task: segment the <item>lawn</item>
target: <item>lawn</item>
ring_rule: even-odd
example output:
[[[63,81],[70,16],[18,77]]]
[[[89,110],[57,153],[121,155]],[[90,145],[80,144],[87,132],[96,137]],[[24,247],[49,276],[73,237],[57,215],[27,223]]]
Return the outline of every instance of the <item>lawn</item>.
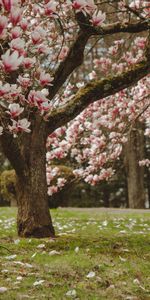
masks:
[[[150,299],[150,213],[131,213],[103,212],[96,210],[88,210],[82,211],[57,209],[52,211],[53,219],[57,235],[57,239],[21,239],[17,237],[15,220],[16,218],[16,208],[0,208],[0,299],[12,300],[27,299],[34,299],[38,300],[55,299],[61,300],[65,299],[98,300],[108,299],[109,300],[146,300]]]

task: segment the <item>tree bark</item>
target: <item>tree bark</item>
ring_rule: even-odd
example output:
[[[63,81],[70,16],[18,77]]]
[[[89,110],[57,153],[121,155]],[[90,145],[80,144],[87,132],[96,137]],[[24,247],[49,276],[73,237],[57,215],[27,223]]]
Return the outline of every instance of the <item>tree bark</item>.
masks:
[[[7,145],[7,137],[2,141],[3,149],[5,149],[5,155],[9,157],[10,161],[15,168],[17,179],[16,189],[17,191],[17,202],[18,210],[17,223],[18,235],[22,237],[33,237],[37,238],[50,237],[54,237],[55,234],[49,210],[47,190],[46,173],[46,140],[45,123],[41,121],[41,117],[37,117],[34,121],[32,132],[31,134],[24,134],[16,139],[15,146],[17,150],[18,158],[17,162],[17,156],[14,157],[10,155],[12,143],[9,144],[9,148],[4,146],[5,142]],[[21,159],[21,168],[19,168],[19,159]],[[11,161],[15,158],[15,162]]]
[[[128,140],[127,144],[125,148],[125,162],[127,173],[128,195],[128,204],[129,208],[145,208],[145,199],[144,178],[144,167],[140,167],[139,164],[139,160],[142,160],[144,156],[144,135],[143,130],[141,124],[137,123],[136,122],[135,128],[133,128],[129,134]]]
[[[24,178],[17,178],[18,191],[17,194],[18,211],[17,222],[18,235],[22,237],[34,237],[38,238],[49,237],[54,237],[55,234],[50,215],[49,210],[47,194],[47,187],[45,179],[45,169],[41,170],[42,161],[35,161],[35,164],[31,165],[30,173]]]

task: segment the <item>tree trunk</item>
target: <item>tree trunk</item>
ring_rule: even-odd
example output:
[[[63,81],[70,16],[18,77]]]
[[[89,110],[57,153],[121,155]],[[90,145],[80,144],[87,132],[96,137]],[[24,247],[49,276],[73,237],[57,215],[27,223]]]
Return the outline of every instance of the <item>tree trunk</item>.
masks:
[[[45,124],[41,120],[37,118],[34,123],[33,129],[31,134],[24,133],[19,137],[15,139],[15,148],[11,149],[13,145],[12,141],[9,142],[9,135],[7,140],[6,136],[2,139],[3,150],[15,169],[17,177],[16,192],[17,190],[17,202],[18,210],[17,223],[18,235],[22,237],[33,237],[37,238],[50,237],[54,237],[55,234],[49,210],[47,190],[46,173],[46,137]],[[17,152],[15,152],[14,149],[17,148]]]
[[[128,202],[129,208],[145,208],[145,199],[144,178],[144,168],[139,166],[139,160],[142,160],[144,157],[144,137],[143,130],[141,124],[137,123],[134,128],[130,131],[130,133],[128,137],[129,138],[125,148],[125,162],[127,173],[128,195]]]
[[[17,221],[18,235],[24,237],[34,237],[38,238],[47,237],[54,237],[54,229],[52,225],[51,217],[50,216],[47,195],[47,187],[45,179],[45,172],[40,169],[41,165],[41,162],[35,160],[35,165],[31,165],[30,174],[23,178],[18,178],[18,189],[17,194],[18,212]]]

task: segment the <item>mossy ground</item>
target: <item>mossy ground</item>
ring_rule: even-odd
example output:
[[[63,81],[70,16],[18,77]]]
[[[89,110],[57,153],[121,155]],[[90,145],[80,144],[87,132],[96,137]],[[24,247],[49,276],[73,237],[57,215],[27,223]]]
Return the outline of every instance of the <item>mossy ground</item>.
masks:
[[[7,291],[0,293],[0,299],[10,300],[29,299],[34,299],[39,300],[43,299],[62,300],[71,298],[84,300],[101,300],[105,299],[112,300],[146,300],[150,299],[150,217],[149,213],[134,213],[126,214],[99,212],[98,210],[78,211],[64,210],[58,209],[52,211],[56,232],[58,236],[55,240],[45,239],[18,239],[15,225],[16,212],[16,208],[0,208],[0,287],[6,287]],[[74,296],[67,296],[66,292],[74,290]],[[94,272],[93,278],[86,278],[90,272]],[[42,283],[38,285],[34,285],[35,282]],[[59,253],[50,252],[54,250]]]

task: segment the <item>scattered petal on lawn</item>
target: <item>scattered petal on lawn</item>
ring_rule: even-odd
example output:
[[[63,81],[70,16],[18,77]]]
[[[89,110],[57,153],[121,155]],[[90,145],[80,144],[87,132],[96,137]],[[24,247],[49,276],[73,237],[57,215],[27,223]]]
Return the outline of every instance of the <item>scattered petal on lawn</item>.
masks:
[[[13,280],[11,278],[7,278],[6,280],[7,282],[11,282]]]
[[[14,244],[18,245],[20,242],[19,238],[18,240],[17,238],[15,241],[14,239]]]
[[[92,278],[95,277],[95,272],[91,271],[91,273],[90,271],[86,277],[88,278]]]
[[[34,266],[30,265],[32,264],[26,263],[23,265],[28,268],[32,268]]]
[[[52,243],[57,241],[53,238],[49,238],[51,239],[47,242],[51,242],[49,243],[53,242]]]
[[[16,279],[16,280],[20,281],[24,278],[22,276],[18,276]]]
[[[0,271],[2,272],[0,273],[6,273],[10,272],[6,269],[4,269]]]
[[[65,233],[61,232],[63,233],[59,233],[58,236],[61,236],[68,235],[68,234],[64,232]]]
[[[56,255],[60,255],[61,253],[55,250],[53,250],[49,252],[50,257],[51,256]]]
[[[8,260],[12,260],[16,258],[17,256],[15,253],[14,255],[6,256],[7,261]]]
[[[107,226],[108,225],[108,221],[106,220],[102,222],[103,227],[104,226]]]
[[[79,251],[79,247],[78,246],[75,248],[75,252],[78,253]]]
[[[133,283],[139,285],[140,285],[140,282],[137,278],[133,280]]]
[[[113,285],[111,285],[106,289],[114,289],[115,287],[115,285],[111,284]]]
[[[0,293],[3,293],[7,291],[8,289],[5,287],[0,287]]]
[[[139,287],[143,290],[147,292],[150,292],[143,287],[144,286],[139,285]]]
[[[37,252],[36,252],[30,257],[34,258],[37,254]]]
[[[127,260],[127,259],[120,256],[119,257],[122,262],[126,262]]]
[[[41,249],[45,248],[45,244],[40,244],[36,247],[39,249]]]
[[[34,282],[33,285],[34,286],[42,285],[45,281],[46,280],[38,280]]]
[[[14,264],[22,266],[24,266],[24,263],[23,263],[19,261],[15,261]]]
[[[128,296],[124,299],[127,300],[138,300],[139,298],[135,296]]]
[[[71,297],[76,297],[76,290],[74,288],[73,290],[69,290],[66,294],[66,296]]]

